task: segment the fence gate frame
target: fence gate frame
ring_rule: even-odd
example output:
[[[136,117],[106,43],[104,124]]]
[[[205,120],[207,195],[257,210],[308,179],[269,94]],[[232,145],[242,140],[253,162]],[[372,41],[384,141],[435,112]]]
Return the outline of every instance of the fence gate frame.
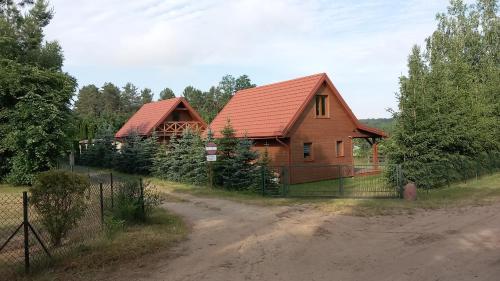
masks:
[[[339,164],[328,164],[326,165],[295,165],[273,166],[269,166],[269,170],[276,175],[276,180],[279,185],[279,194],[270,192],[272,189],[266,186],[266,169],[261,169],[261,190],[262,196],[270,195],[284,197],[313,197],[346,198],[375,198],[379,199],[386,198],[403,198],[403,189],[404,175],[400,164],[353,165]],[[299,168],[308,169],[329,168],[333,168],[339,177],[331,179],[337,179],[337,183],[334,184],[328,194],[316,194],[293,195],[293,186],[290,182],[290,177],[293,176],[293,169]],[[356,176],[355,173],[356,166],[360,167],[369,166],[377,167],[377,173],[383,173],[382,167],[393,169],[392,178],[392,186],[384,189],[386,190],[376,190],[384,188],[377,187],[373,188],[371,182],[366,182],[365,190],[358,190],[357,193],[364,193],[367,195],[350,195],[346,190],[346,179],[361,177],[366,177],[361,175]],[[382,196],[377,196],[377,193],[388,193]],[[318,180],[318,182],[325,181],[330,179]],[[373,193],[372,196],[368,194]]]

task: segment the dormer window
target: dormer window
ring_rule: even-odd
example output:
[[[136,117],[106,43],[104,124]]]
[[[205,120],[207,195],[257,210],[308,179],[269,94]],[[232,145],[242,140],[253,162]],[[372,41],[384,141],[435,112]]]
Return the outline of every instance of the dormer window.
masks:
[[[329,116],[329,111],[328,96],[326,95],[316,95],[315,100],[316,117],[321,118],[328,118]]]

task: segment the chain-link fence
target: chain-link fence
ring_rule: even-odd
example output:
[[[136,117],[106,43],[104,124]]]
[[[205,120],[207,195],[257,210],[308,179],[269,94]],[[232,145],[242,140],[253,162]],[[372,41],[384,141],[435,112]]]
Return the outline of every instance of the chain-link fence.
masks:
[[[0,276],[11,276],[23,271],[27,272],[34,267],[42,266],[53,257],[66,255],[77,246],[100,236],[103,232],[105,214],[114,208],[116,195],[126,183],[132,179],[119,178],[110,173],[99,173],[81,170],[88,175],[91,183],[84,192],[85,210],[84,214],[75,227],[71,229],[58,246],[51,242],[49,234],[41,216],[30,202],[30,196],[28,192],[18,193],[0,193]],[[142,179],[136,179],[140,188],[138,201],[144,204]]]

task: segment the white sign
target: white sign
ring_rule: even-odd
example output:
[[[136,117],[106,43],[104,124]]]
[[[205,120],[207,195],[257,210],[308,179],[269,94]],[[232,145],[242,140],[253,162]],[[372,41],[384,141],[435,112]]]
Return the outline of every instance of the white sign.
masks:
[[[217,155],[207,155],[206,158],[208,162],[212,162],[217,160]]]

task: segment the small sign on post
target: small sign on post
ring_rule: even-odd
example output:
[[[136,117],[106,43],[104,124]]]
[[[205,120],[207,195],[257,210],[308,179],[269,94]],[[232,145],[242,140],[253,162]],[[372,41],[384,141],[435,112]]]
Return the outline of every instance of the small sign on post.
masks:
[[[217,146],[215,143],[211,142],[209,142],[208,144],[207,142],[206,149],[205,147],[207,153],[206,157],[209,167],[209,183],[211,189],[213,186],[213,167],[212,162],[216,161],[217,159]]]
[[[207,144],[205,148],[207,152],[208,155],[216,155],[217,151],[217,147],[215,143],[211,142]]]

